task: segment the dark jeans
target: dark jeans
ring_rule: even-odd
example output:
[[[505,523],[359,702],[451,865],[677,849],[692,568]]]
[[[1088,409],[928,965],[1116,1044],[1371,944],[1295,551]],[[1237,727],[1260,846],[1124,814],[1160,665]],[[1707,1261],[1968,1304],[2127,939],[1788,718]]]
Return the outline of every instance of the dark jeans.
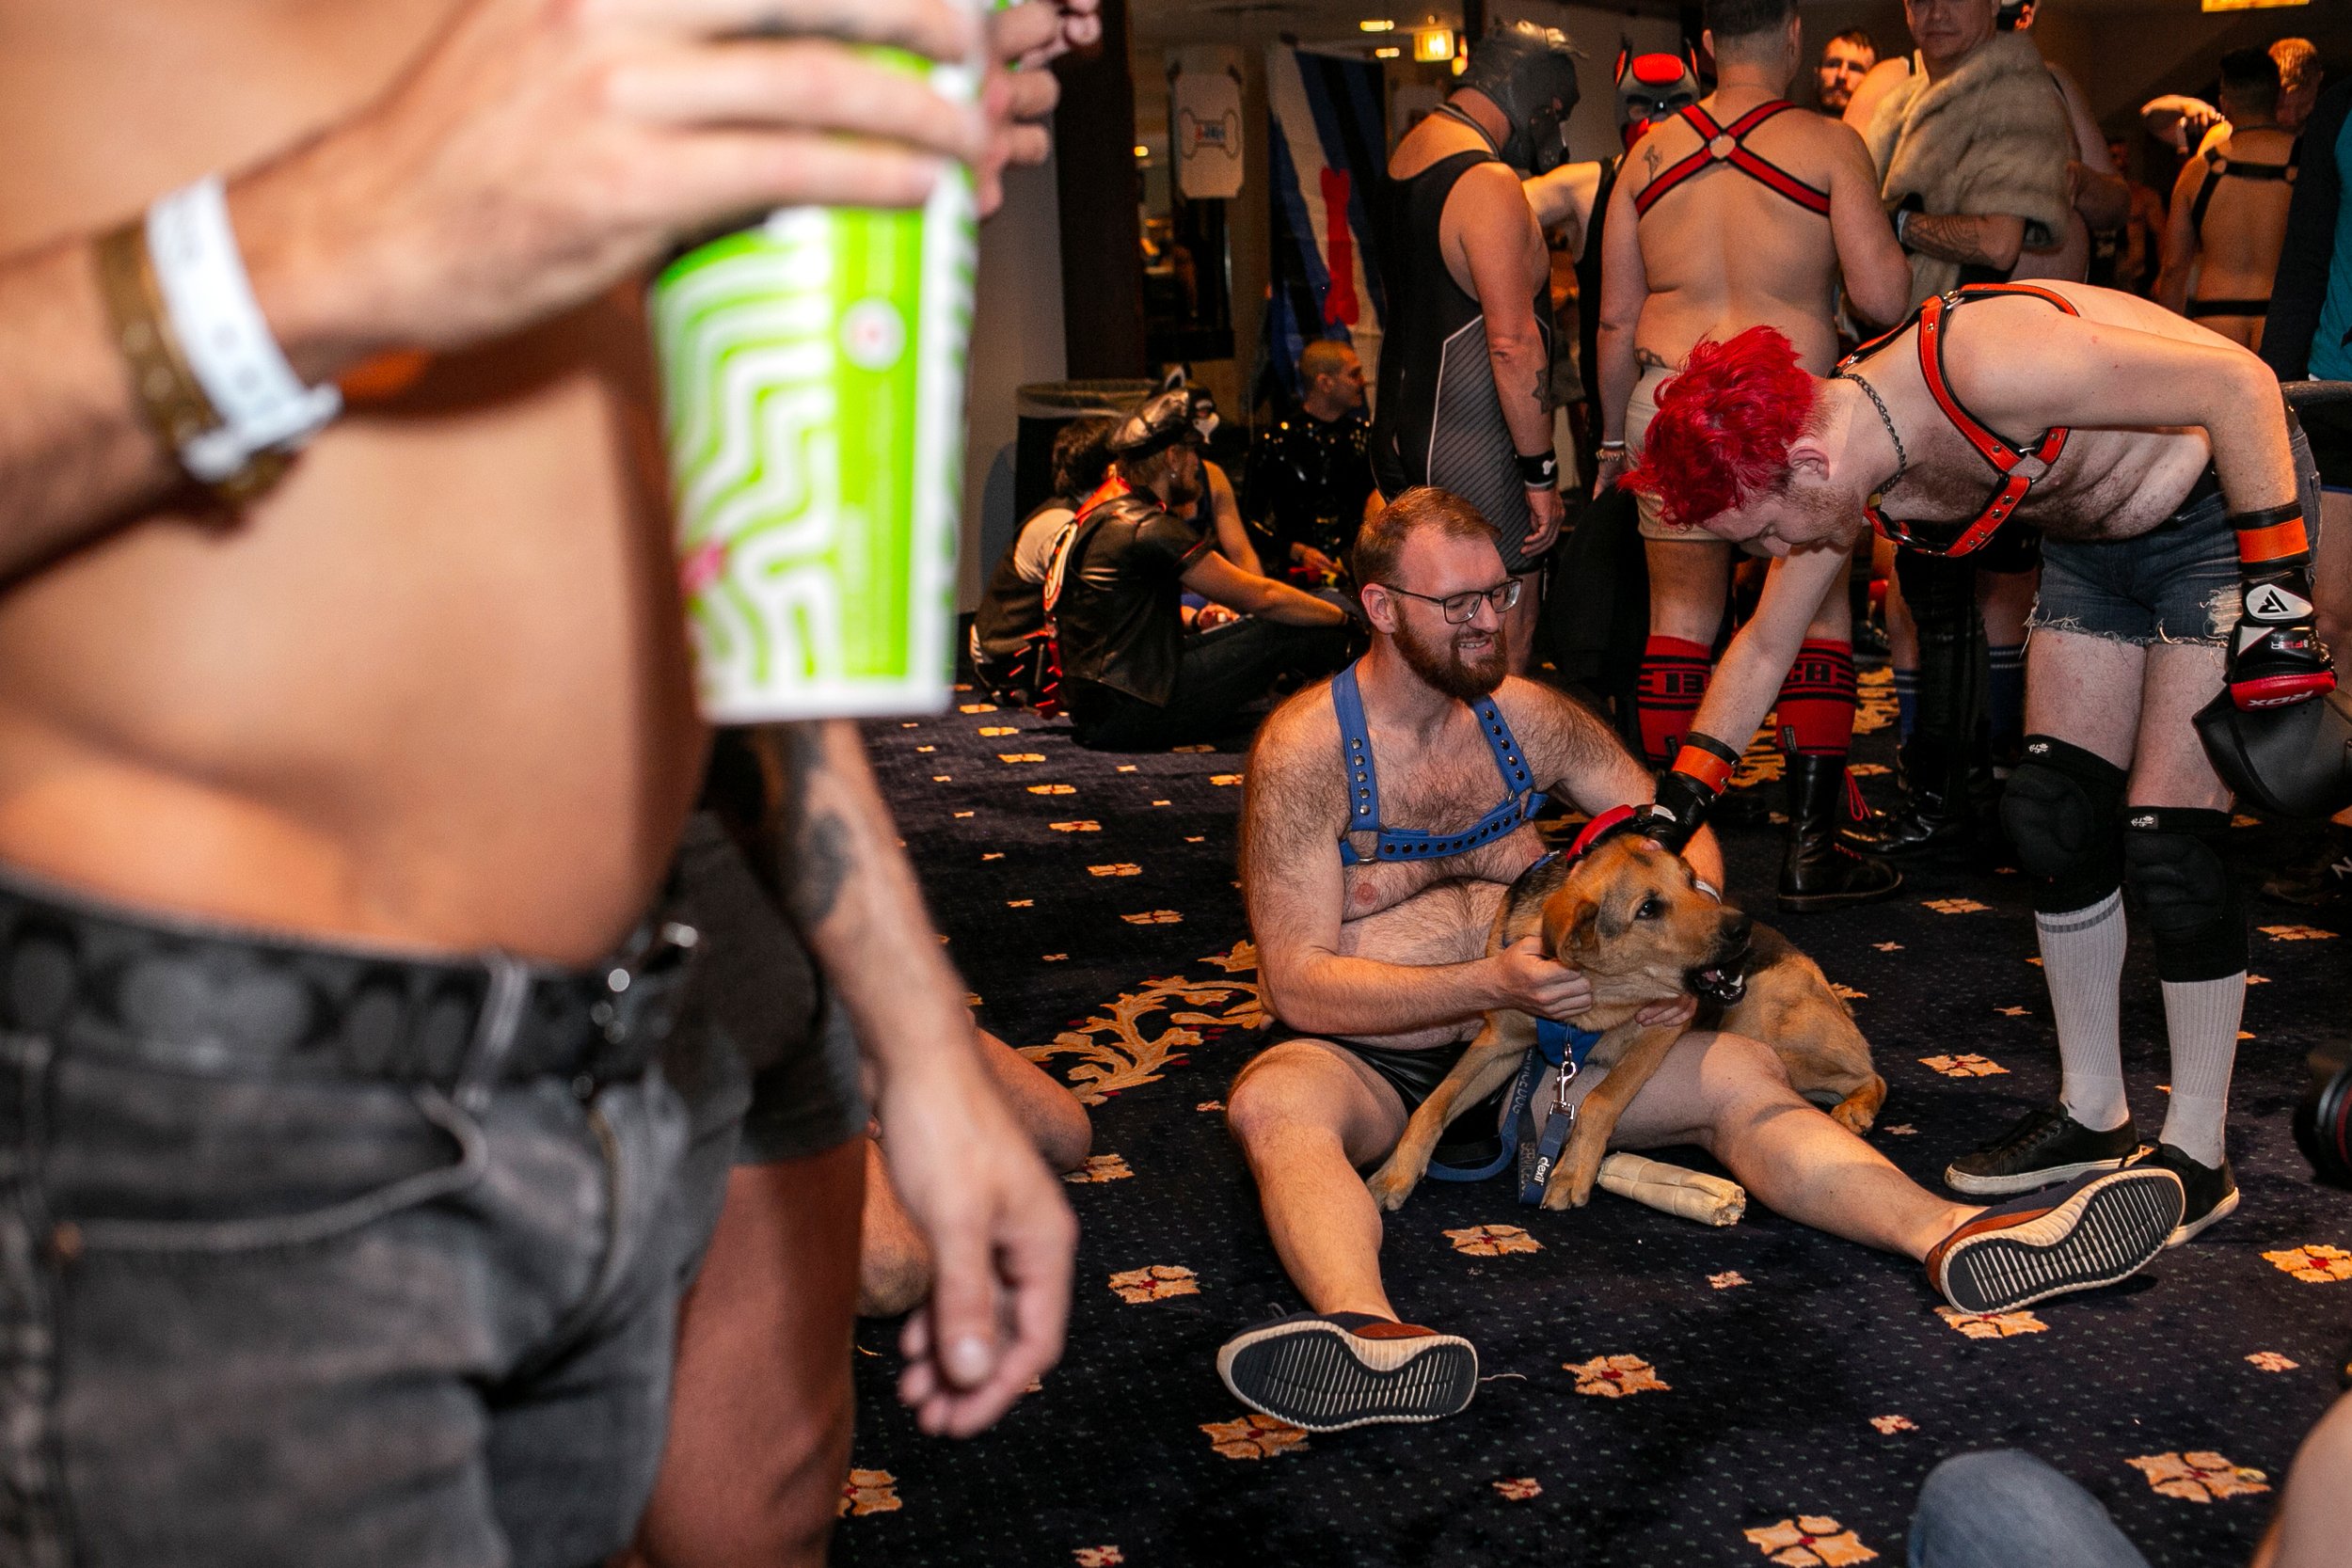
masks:
[[[1344,661],[1350,634],[1345,627],[1296,627],[1252,616],[1185,638],[1176,683],[1167,705],[1152,705],[1109,687],[1065,679],[1063,700],[1072,716],[1076,741],[1084,747],[1115,751],[1143,751],[1193,742],[1234,728],[1238,710],[1265,693],[1276,677],[1286,672],[1318,676],[1335,671]]]
[[[2105,1508],[2079,1485],[2041,1460],[2021,1451],[2006,1449],[1963,1453],[1937,1465],[1924,1483],[1909,1539],[1909,1568],[2147,1568],[2146,1560],[2119,1530]]]
[[[591,1011],[592,976],[406,958],[210,929],[0,886],[0,1561],[151,1568],[597,1563],[628,1542],[651,1485],[664,1435],[676,1295],[714,1215],[734,1129],[693,1154],[701,1180],[689,1183],[686,1112],[649,1053],[669,976],[646,970],[605,992],[624,1005]]]

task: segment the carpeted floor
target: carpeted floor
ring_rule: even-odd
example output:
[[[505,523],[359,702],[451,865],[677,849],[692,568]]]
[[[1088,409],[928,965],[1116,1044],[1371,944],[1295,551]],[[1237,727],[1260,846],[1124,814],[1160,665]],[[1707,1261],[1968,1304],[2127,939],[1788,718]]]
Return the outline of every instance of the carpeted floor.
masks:
[[[1487,1378],[1470,1412],[1448,1422],[1306,1437],[1236,1407],[1213,1370],[1217,1344],[1243,1324],[1295,1308],[1218,1110],[1261,1015],[1232,861],[1242,748],[1112,758],[1078,752],[1061,727],[965,695],[945,719],[869,727],[877,767],[984,1021],[1094,1101],[1097,1159],[1068,1190],[1082,1225],[1067,1357],[993,1433],[960,1445],[922,1437],[894,1403],[895,1325],[861,1325],[857,1452],[834,1551],[843,1564],[1833,1564],[1900,1560],[1916,1487],[1937,1458],[1970,1449],[2016,1445],[2048,1458],[2100,1497],[2158,1568],[2244,1562],[2302,1433],[2335,1396],[2352,1317],[2352,1198],[2313,1185],[2288,1130],[2307,1051],[2348,1015],[2347,940],[2261,902],[2231,1138],[2245,1199],[2241,1212],[2120,1289],[1994,1320],[1949,1320],[1916,1265],[1793,1226],[1755,1206],[1736,1228],[1709,1230],[1603,1194],[1573,1214],[1520,1210],[1504,1184],[1424,1185],[1389,1225],[1384,1262],[1400,1310],[1473,1339]],[[1922,868],[1893,903],[1777,923],[1849,990],[1892,1093],[1874,1143],[1920,1181],[2055,1091],[2056,1053],[2020,879],[1981,864]],[[2155,981],[2138,943],[2126,973],[2126,1069],[2144,1133],[2161,1120],[2166,1063]],[[1734,895],[1769,921],[1777,829],[1728,830]],[[1883,673],[1867,675],[1864,766],[1890,761]],[[1744,778],[1774,770],[1756,751]]]

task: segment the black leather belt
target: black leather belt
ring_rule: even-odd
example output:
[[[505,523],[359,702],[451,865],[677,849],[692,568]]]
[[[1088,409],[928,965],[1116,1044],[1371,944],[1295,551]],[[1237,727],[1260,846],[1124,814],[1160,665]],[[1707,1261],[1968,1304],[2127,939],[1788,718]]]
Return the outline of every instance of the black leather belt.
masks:
[[[573,972],[491,952],[473,958],[420,957],[210,926],[200,921],[99,906],[73,895],[0,878],[0,1027],[43,1037],[60,1050],[126,1055],[161,1067],[208,1073],[293,1072],[436,1085],[476,1101],[493,1085],[552,1076],[571,1081],[578,1091],[640,1075],[657,1054],[698,937],[691,927],[650,920],[612,961]]]

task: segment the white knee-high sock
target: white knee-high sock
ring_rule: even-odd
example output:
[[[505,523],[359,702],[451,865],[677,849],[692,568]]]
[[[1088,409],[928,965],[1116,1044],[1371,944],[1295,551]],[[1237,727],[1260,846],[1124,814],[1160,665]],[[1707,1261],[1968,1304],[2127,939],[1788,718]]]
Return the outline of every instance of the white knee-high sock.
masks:
[[[2170,1048],[2172,1085],[2161,1139],[2203,1165],[2218,1165],[2223,1158],[2227,1101],[2243,1008],[2247,974],[2242,972],[2217,979],[2189,982],[2164,981],[2161,985]]]
[[[2093,1131],[2106,1131],[2121,1125],[2130,1115],[2120,1063],[2120,981],[2126,943],[2126,924],[2120,889],[2091,906],[2060,914],[2036,913],[2035,921],[2045,976],[2053,1005],[2063,1073],[2062,1101],[2069,1117]]]

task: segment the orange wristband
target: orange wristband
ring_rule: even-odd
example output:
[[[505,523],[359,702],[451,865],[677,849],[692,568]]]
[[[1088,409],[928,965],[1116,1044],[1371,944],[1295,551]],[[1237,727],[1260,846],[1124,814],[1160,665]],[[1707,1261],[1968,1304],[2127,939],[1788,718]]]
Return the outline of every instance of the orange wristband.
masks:
[[[1700,783],[1713,794],[1720,796],[1727,786],[1739,760],[1737,755],[1708,736],[1693,736],[1687,738],[1676,756],[1672,768]]]

